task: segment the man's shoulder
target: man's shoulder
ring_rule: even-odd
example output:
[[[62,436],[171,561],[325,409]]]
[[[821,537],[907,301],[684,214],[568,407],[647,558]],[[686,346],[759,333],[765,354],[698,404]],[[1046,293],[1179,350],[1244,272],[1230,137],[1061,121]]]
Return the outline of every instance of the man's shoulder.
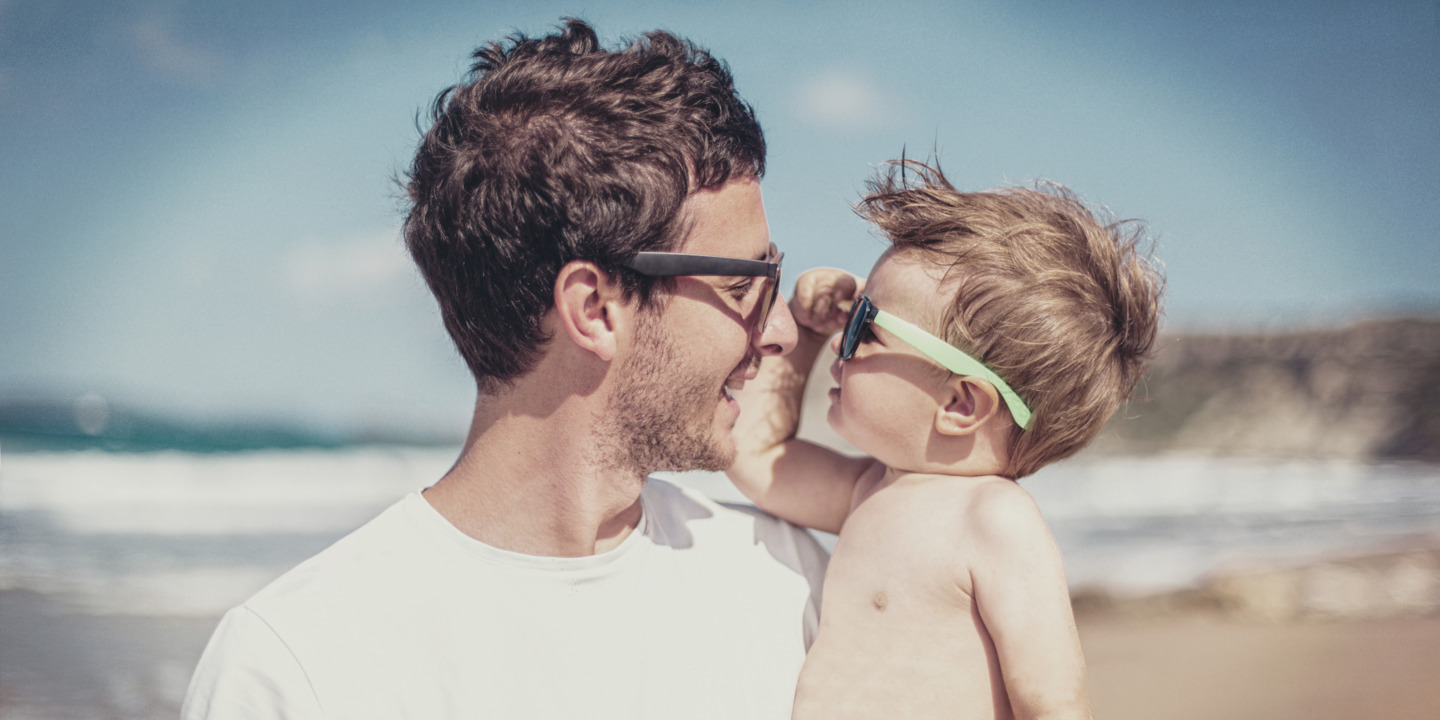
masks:
[[[407,507],[417,496],[410,495],[394,503],[366,523],[341,538],[330,546],[281,575],[245,602],[244,607],[263,617],[282,609],[303,605],[306,598],[318,598],[361,591],[364,585],[385,582],[385,574],[376,570],[383,565],[405,566],[421,535],[407,517]]]

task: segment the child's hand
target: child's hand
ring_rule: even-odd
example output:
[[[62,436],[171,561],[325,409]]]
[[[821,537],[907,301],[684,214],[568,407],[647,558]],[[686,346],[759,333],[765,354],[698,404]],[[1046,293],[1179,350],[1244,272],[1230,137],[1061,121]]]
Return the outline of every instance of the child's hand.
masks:
[[[797,281],[795,292],[788,304],[798,326],[827,337],[842,329],[848,319],[849,311],[863,290],[864,280],[842,270],[831,268],[817,268],[804,272]]]

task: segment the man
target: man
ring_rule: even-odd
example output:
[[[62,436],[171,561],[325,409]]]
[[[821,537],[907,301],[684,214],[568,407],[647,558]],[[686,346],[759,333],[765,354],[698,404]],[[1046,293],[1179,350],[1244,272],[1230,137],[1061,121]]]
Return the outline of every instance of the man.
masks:
[[[441,93],[410,173],[406,242],[438,300],[446,325],[480,390],[469,435],[455,467],[425,492],[412,494],[226,615],[198,666],[183,712],[187,718],[789,717],[796,677],[815,627],[825,555],[808,534],[755,511],[728,507],[646,476],[656,470],[724,469],[736,454],[730,433],[739,409],[730,392],[754,376],[761,356],[785,353],[796,343],[795,324],[778,292],[780,256],[769,238],[758,182],[764,170],[764,138],[750,108],[738,99],[725,65],[683,40],[658,31],[619,51],[602,50],[591,27],[571,19],[554,36],[511,38],[479,49],[468,80]]]

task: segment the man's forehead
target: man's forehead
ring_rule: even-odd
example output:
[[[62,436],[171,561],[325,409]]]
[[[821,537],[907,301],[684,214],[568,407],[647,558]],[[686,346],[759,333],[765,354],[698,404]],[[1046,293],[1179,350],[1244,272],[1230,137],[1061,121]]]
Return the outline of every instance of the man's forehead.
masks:
[[[760,260],[769,256],[771,244],[759,183],[752,178],[742,178],[729,181],[722,186],[697,191],[687,198],[684,212],[688,232],[678,251],[694,254],[702,254]]]

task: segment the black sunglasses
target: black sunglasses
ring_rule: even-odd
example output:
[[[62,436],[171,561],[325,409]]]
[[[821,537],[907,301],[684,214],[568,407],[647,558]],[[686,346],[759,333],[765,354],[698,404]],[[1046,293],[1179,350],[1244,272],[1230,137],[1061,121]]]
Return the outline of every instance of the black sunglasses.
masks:
[[[780,284],[783,255],[772,242],[767,255],[775,260],[754,260],[717,256],[645,251],[631,254],[621,264],[642,275],[653,277],[706,276],[761,277],[770,279],[760,301],[761,312],[755,330],[763,334],[771,310],[779,294],[778,289]]]
[[[950,371],[959,375],[978,377],[990,383],[1001,396],[1017,425],[1024,430],[1029,427],[1033,412],[1005,380],[977,359],[927,331],[911,323],[878,308],[868,296],[862,295],[854,304],[843,332],[838,355],[843,362],[852,359],[869,326],[873,323],[885,329]]]
[[[862,337],[878,313],[878,308],[869,300],[868,296],[862,295],[852,306],[848,320],[843,329],[838,356],[840,360],[849,360],[853,357]]]

